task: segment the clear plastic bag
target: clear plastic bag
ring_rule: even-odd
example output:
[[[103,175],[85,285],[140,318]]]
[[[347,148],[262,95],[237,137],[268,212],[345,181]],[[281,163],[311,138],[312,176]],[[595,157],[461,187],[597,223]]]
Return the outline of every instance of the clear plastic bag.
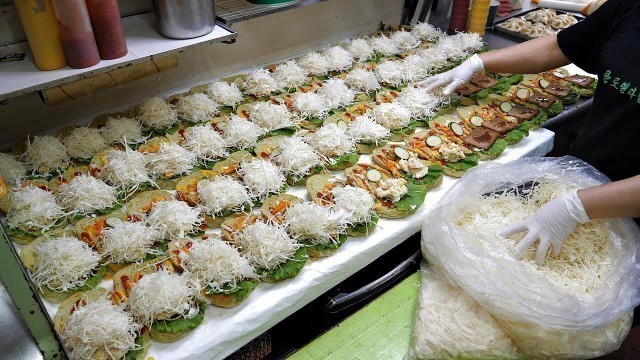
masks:
[[[426,217],[422,232],[424,257],[451,283],[458,286],[500,320],[518,336],[518,329],[530,328],[519,334],[542,338],[554,330],[567,331],[574,330],[579,334],[592,329],[599,329],[609,334],[609,328],[617,321],[627,327],[626,331],[617,331],[618,338],[612,339],[610,335],[604,336],[599,346],[604,347],[618,345],[628,331],[628,321],[623,321],[634,307],[640,303],[640,267],[638,263],[640,230],[631,219],[619,219],[603,221],[610,236],[609,252],[612,269],[587,296],[575,296],[554,290],[546,278],[537,274],[533,274],[508,252],[488,246],[486,241],[456,225],[457,220],[463,212],[481,197],[492,193],[510,191],[526,191],[526,187],[541,183],[569,184],[580,188],[598,185],[609,181],[605,176],[583,161],[570,157],[558,158],[526,158],[505,164],[488,163],[472,169],[445,194],[438,206]],[[532,326],[541,326],[534,332]]]

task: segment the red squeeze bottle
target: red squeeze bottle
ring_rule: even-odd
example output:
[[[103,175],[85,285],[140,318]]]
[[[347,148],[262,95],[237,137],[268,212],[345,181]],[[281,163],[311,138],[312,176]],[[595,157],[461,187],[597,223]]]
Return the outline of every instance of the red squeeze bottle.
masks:
[[[128,52],[127,46],[121,20],[119,8],[117,0],[86,0],[86,4],[101,59],[107,60],[110,59],[116,59],[125,56]]]
[[[87,9],[84,0],[52,0],[54,10],[56,17],[59,34],[66,56],[68,65],[73,68],[84,68],[92,66],[99,62],[100,58],[91,25]]]
[[[451,17],[448,32],[449,34],[453,34],[457,32],[464,31],[466,30],[467,20],[469,10],[470,0],[453,0],[452,8],[451,13]]]

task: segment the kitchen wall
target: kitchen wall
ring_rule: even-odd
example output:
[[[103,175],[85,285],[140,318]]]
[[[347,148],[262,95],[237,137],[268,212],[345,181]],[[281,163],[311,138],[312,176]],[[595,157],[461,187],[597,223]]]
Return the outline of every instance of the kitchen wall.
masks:
[[[206,45],[186,50],[180,54],[178,68],[54,107],[46,106],[35,93],[9,99],[6,105],[0,107],[0,148],[5,148],[28,134],[36,134],[55,131],[70,124],[87,124],[94,115],[127,107],[142,102],[146,97],[169,93],[256,66],[272,63],[287,57],[301,54],[313,48],[320,48],[354,36],[371,34],[380,22],[399,23],[403,0],[331,0],[315,4],[238,23],[231,26],[240,33],[235,44],[220,44]],[[144,4],[135,2],[128,11],[144,8]],[[0,32],[8,27],[8,20],[1,18]]]

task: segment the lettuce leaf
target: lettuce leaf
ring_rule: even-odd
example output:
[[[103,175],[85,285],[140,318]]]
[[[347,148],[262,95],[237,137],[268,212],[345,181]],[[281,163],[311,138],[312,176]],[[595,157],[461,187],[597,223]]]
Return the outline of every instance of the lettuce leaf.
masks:
[[[273,268],[267,271],[263,269],[262,271],[258,270],[258,273],[265,274],[271,278],[275,281],[277,281],[295,277],[304,266],[308,258],[306,247],[303,246],[297,250],[292,259],[289,260],[282,264]]]
[[[357,151],[353,151],[353,152],[348,153],[335,157],[330,158],[330,163],[327,164],[327,168],[331,169],[339,166],[345,163],[352,164],[357,163],[360,157],[360,155]]]
[[[556,101],[547,109],[545,110],[547,111],[549,115],[553,116],[557,115],[562,111],[564,107],[561,101]]]
[[[159,331],[169,333],[178,333],[190,330],[195,328],[201,324],[204,318],[204,314],[206,305],[203,301],[197,300],[199,311],[197,315],[192,318],[187,319],[182,317],[176,319],[170,320],[160,320],[153,323],[151,328],[155,331]]]
[[[255,289],[258,283],[258,279],[252,279],[248,280],[242,280],[234,285],[227,285],[223,287],[222,291],[217,291],[213,290],[210,286],[206,286],[204,290],[205,294],[224,294],[226,295],[233,294],[235,298],[238,302],[242,301],[248,297],[251,292]]]
[[[503,139],[507,141],[508,144],[514,144],[518,142],[528,135],[530,130],[533,125],[529,122],[525,122],[520,125],[514,129],[507,133]]]
[[[138,349],[132,349],[127,352],[124,358],[124,360],[137,360],[139,356],[143,353],[145,349],[142,347],[144,346],[143,341],[143,337],[140,333],[136,338],[135,340],[135,344],[140,348]]]
[[[484,151],[484,153],[492,157],[496,157],[503,153],[506,148],[508,144],[508,141],[504,139],[498,139],[490,148]]]
[[[428,186],[432,184],[440,178],[444,174],[442,166],[438,164],[428,165],[429,172],[425,176],[419,179],[414,178],[409,175],[405,173],[404,174],[405,179],[409,182],[412,182],[418,185],[423,186]]]
[[[73,289],[69,290],[70,293],[74,293],[82,291],[87,291],[97,287],[100,282],[107,271],[106,265],[101,265],[96,273],[91,276],[83,285]]]
[[[453,170],[458,171],[466,171],[474,167],[478,164],[478,158],[477,154],[471,154],[466,157],[466,158],[454,163],[447,163],[447,165],[446,166]]]
[[[535,126],[540,126],[547,122],[549,117],[546,112],[541,111],[540,113],[530,120],[528,122],[534,125]]]
[[[483,89],[473,94],[469,95],[470,98],[475,100],[479,99],[483,99],[488,97],[490,92],[489,89]]]
[[[510,84],[514,85],[520,83],[522,80],[523,79],[523,75],[521,74],[514,74],[507,77],[507,78]]]
[[[330,250],[338,249],[347,240],[348,236],[345,234],[341,233],[338,237],[338,241],[334,243],[334,242],[331,241],[327,243],[318,244],[312,245],[303,241],[307,247],[311,248],[317,251]]]
[[[297,127],[293,126],[289,126],[291,127],[287,127],[274,130],[269,132],[269,135],[273,136],[282,135],[287,136],[291,136],[295,134],[297,130]]]
[[[411,118],[410,123],[408,126],[400,129],[392,130],[391,131],[392,134],[401,135],[403,136],[416,129],[417,125],[417,121],[413,118]]]
[[[43,235],[43,234],[41,230],[34,231],[22,230],[15,228],[7,227],[6,230],[8,235],[11,237],[19,236],[28,237],[32,236],[33,237],[38,237]]]
[[[366,233],[370,231],[370,228],[374,226],[378,222],[379,218],[377,214],[373,213],[369,222],[364,222],[351,225],[351,227],[354,231],[359,232],[364,232]]]
[[[408,182],[406,185],[408,191],[406,195],[402,197],[399,201],[394,204],[394,207],[399,210],[406,211],[413,211],[421,206],[424,201],[426,195],[426,191],[423,186],[418,185],[412,182]]]

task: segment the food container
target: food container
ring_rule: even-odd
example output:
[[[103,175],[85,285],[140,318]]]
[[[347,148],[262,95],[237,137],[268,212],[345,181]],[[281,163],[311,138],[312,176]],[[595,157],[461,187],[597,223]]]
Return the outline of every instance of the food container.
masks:
[[[214,0],[152,0],[157,26],[157,30],[162,36],[175,39],[186,39],[198,37],[205,35],[213,31],[215,24],[215,13]]]
[[[86,0],[86,3],[99,52],[102,59],[116,59],[125,56],[128,52],[127,46],[121,20],[119,8],[117,0]]]
[[[86,68],[97,64],[100,60],[98,49],[95,40],[87,8],[84,0],[53,0],[53,6],[56,16],[59,35],[63,45],[68,64],[71,68]]]
[[[13,0],[27,38],[34,60],[36,67],[41,70],[53,70],[61,68],[66,65],[66,61],[64,52],[61,41],[58,35],[56,20],[52,5],[51,0],[42,1],[30,0]]]

